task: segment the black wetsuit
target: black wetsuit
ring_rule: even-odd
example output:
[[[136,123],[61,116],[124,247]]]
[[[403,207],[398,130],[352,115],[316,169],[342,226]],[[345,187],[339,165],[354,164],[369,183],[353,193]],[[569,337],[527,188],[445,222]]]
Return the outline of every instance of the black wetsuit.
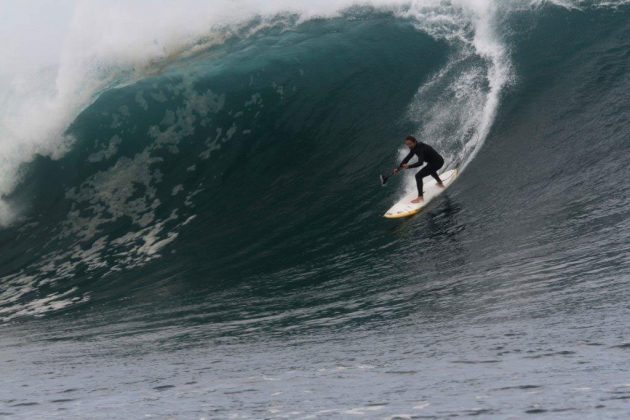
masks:
[[[441,182],[437,172],[444,164],[444,160],[442,156],[430,146],[419,141],[415,144],[417,145],[412,148],[407,156],[403,160],[400,165],[400,167],[408,162],[415,154],[418,158],[418,160],[415,164],[408,165],[408,168],[413,168],[421,166],[425,162],[428,164],[420,170],[415,176],[417,182],[418,192],[419,196],[423,196],[423,183],[422,179],[427,176],[431,175],[437,182]]]

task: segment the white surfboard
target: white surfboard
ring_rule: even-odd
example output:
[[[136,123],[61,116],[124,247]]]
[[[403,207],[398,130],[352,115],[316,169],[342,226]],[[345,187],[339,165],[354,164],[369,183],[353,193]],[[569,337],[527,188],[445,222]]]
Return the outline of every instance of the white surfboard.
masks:
[[[393,206],[385,213],[384,217],[394,219],[408,217],[418,213],[434,198],[439,195],[454,182],[458,175],[458,169],[453,169],[440,174],[440,178],[446,188],[441,188],[437,186],[437,182],[431,177],[425,177],[423,180],[424,199],[422,203],[412,203],[411,201],[417,197],[417,191],[407,195]]]

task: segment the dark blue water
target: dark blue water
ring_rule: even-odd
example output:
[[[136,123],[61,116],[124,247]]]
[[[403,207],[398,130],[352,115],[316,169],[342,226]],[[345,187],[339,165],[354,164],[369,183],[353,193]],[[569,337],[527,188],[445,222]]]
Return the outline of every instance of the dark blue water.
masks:
[[[21,219],[0,232],[0,373],[0,416],[20,418],[332,418],[510,417],[625,418],[629,410],[630,292],[630,98],[630,10],[628,6],[567,9],[551,5],[500,12],[493,25],[504,48],[500,56],[485,55],[466,43],[428,29],[409,18],[371,10],[354,10],[338,18],[316,20],[242,36],[166,65],[159,73],[103,93],[67,129],[75,142],[59,160],[42,156],[24,167],[21,184],[7,199],[22,209]],[[408,178],[380,188],[377,175],[395,165],[402,138],[410,132],[426,140],[447,156],[447,167],[466,167],[457,182],[417,217],[402,221],[385,220],[382,215],[410,184]],[[473,28],[463,25],[465,37],[474,35]],[[500,86],[493,106],[493,86]]]

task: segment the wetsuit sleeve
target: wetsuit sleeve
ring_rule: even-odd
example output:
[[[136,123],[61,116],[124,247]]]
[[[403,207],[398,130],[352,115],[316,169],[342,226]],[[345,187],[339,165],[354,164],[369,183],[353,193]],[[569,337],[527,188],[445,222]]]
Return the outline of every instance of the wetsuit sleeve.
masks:
[[[402,161],[399,166],[399,168],[401,167],[409,161],[413,156],[413,151],[411,151]]]
[[[416,168],[422,166],[424,162],[424,152],[421,148],[420,150],[420,153],[418,153],[418,161],[415,163],[408,166],[408,168]]]

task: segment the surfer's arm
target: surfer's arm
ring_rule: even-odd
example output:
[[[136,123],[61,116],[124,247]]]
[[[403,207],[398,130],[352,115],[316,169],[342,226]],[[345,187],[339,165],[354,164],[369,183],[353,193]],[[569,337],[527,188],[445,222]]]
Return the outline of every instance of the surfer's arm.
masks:
[[[407,166],[407,169],[417,168],[418,167],[422,166],[422,165],[424,161],[424,154],[421,150],[420,153],[418,155],[418,161],[414,163]],[[410,158],[411,154],[410,155],[405,159]]]
[[[412,158],[414,154],[412,150],[404,159],[403,159],[398,168],[400,168],[399,169],[403,167],[403,165],[407,164],[411,158]]]

